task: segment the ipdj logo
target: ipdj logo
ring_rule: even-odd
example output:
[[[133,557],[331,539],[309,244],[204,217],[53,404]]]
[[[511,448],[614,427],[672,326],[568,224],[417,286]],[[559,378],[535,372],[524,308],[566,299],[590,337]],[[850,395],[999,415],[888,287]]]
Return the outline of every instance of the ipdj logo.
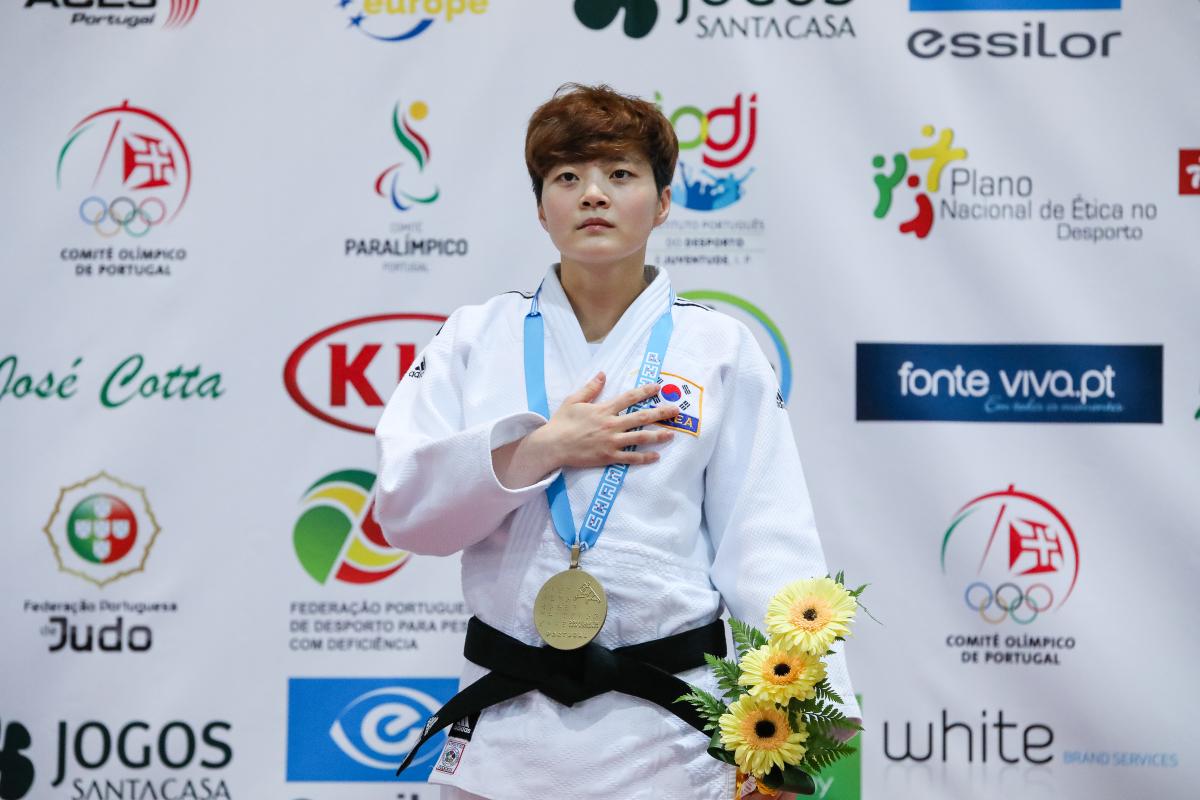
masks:
[[[441,315],[397,313],[363,317],[340,323],[318,332],[301,343],[290,355],[284,367],[284,383],[289,394],[300,407],[318,419],[341,428],[372,435],[385,399],[404,376],[413,371],[416,354],[440,328],[446,317]]]
[[[476,16],[484,14],[488,9],[488,0],[338,0],[338,11],[347,15],[347,29],[356,30],[374,40],[388,42],[400,42],[412,39],[424,33],[439,20],[450,24],[459,16]]]
[[[745,169],[739,177],[733,169],[742,164],[751,153],[757,139],[757,94],[751,93],[744,101],[742,93],[737,93],[729,106],[714,108],[706,112],[693,105],[681,106],[670,113],[668,118],[677,133],[681,155],[693,150],[700,150],[700,165],[690,165],[681,157],[678,168],[678,179],[673,186],[673,200],[690,209],[704,211],[722,209],[735,203],[743,197],[742,185],[755,170]],[[656,103],[661,108],[663,99],[661,93],[656,93]],[[723,136],[719,128],[725,128],[728,134]]]
[[[57,186],[79,198],[77,213],[81,221],[102,236],[111,237],[123,232],[134,237],[143,237],[157,226],[176,217],[186,202],[191,184],[191,163],[188,151],[181,137],[169,122],[154,112],[125,103],[102,109],[87,116],[73,127],[59,153],[56,174]]]
[[[44,529],[60,569],[102,587],[118,579],[142,570],[160,529],[149,505],[144,489],[127,483],[103,471],[85,480],[62,489],[55,507]]]
[[[1079,552],[1075,533],[1064,515],[1046,500],[1010,485],[1006,490],[991,492],[974,498],[957,511],[941,542],[941,564],[943,572],[955,583],[967,608],[987,622],[997,625],[1007,620],[1020,624],[1031,623],[1043,613],[1061,608],[1075,587],[1079,570]]]
[[[0,800],[18,800],[26,795],[32,786],[35,774],[34,766],[31,760],[21,752],[32,746],[32,740],[28,729],[19,722],[10,721],[3,727],[0,742]]]
[[[927,125],[922,128],[921,134],[932,142],[893,154],[890,167],[884,155],[878,154],[873,157],[872,164],[878,171],[873,178],[878,197],[873,213],[877,219],[887,218],[895,203],[895,191],[902,181],[912,190],[915,210],[912,217],[902,220],[897,228],[901,234],[909,233],[922,239],[929,235],[934,221],[934,209],[929,193],[935,194],[940,190],[942,173],[947,164],[967,158],[967,150],[954,146],[954,131],[944,127],[939,133],[933,125]],[[923,191],[921,185],[921,177],[913,167],[916,161],[929,161]]]
[[[771,318],[761,309],[743,298],[725,292],[709,290],[696,290],[683,293],[679,296],[713,307],[719,306],[721,310],[750,323],[748,327],[755,335],[778,376],[780,385],[779,393],[780,405],[786,402],[790,394],[792,378],[792,367],[789,350],[780,330]]]
[[[379,679],[294,678],[289,680],[288,707],[287,781],[327,781],[382,782],[396,780],[394,772],[422,736],[426,720],[457,692],[458,681],[450,678]],[[444,732],[426,744],[400,780],[425,781],[446,738]]]
[[[332,577],[338,581],[354,584],[366,584],[381,581],[401,569],[410,559],[409,553],[392,548],[386,541],[373,516],[373,499],[370,494],[376,477],[372,473],[361,470],[342,470],[324,476],[307,489],[303,499],[304,510],[294,526],[293,543],[297,557],[305,571],[322,585]]]
[[[428,105],[421,101],[412,102],[402,116],[400,103],[396,104],[392,117],[392,129],[399,143],[415,162],[417,176],[402,172],[405,162],[395,163],[383,170],[375,180],[375,193],[381,197],[389,198],[393,207],[399,211],[407,211],[415,204],[431,204],[439,198],[439,190],[435,186],[430,193],[413,194],[403,187],[418,181],[424,172],[430,156],[430,148],[427,142],[413,127],[413,121],[422,121],[428,114]]]
[[[1179,154],[1179,195],[1200,195],[1200,149],[1180,149]]]

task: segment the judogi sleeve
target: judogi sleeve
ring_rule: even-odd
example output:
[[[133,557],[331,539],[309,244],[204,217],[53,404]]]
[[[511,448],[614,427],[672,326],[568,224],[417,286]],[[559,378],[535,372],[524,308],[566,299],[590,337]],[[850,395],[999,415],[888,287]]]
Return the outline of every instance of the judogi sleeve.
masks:
[[[751,333],[742,326],[736,364],[724,383],[728,397],[714,452],[706,469],[703,511],[715,553],[710,576],[732,616],[761,629],[769,599],[786,584],[799,579],[830,575],[824,558],[788,414],[779,395],[777,378]],[[861,718],[841,647],[827,660],[828,680],[845,702],[841,709],[847,717]]]
[[[464,428],[463,401],[463,378],[468,350],[458,339],[461,323],[460,312],[454,312],[415,363],[424,366],[401,380],[389,401],[375,431],[380,465],[375,490],[375,516],[389,544],[417,554],[450,555],[479,541],[498,528],[506,516],[532,498],[541,495],[558,472],[530,486],[512,491],[501,484],[493,470],[491,451],[525,436],[547,421],[534,412],[520,412]]]

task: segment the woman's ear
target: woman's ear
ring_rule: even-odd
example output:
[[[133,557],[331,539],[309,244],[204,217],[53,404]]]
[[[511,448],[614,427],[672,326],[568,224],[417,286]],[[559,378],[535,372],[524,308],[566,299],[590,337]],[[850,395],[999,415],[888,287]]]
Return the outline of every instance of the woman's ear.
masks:
[[[547,223],[545,213],[542,205],[540,200],[537,205],[537,215],[539,222],[543,228],[543,229],[548,231]]]
[[[654,220],[655,228],[665,222],[669,214],[671,203],[671,196],[672,194],[671,187],[669,184],[663,188],[659,198],[659,207]]]

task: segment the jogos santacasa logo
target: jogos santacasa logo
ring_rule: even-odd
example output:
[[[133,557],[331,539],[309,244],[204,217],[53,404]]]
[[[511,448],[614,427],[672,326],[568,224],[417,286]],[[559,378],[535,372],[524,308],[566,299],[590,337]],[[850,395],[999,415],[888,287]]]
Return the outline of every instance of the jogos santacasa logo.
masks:
[[[77,214],[82,223],[104,237],[111,237],[123,232],[134,237],[143,237],[155,227],[177,217],[187,200],[192,180],[191,159],[182,137],[166,119],[152,111],[134,106],[127,100],[120,105],[101,109],[86,116],[73,127],[59,152],[56,173],[57,188],[78,200]]]
[[[754,147],[757,137],[757,93],[751,93],[744,99],[742,93],[737,93],[729,106],[716,107],[706,112],[694,105],[683,105],[668,114],[668,118],[677,134],[681,156],[677,170],[677,178],[672,187],[674,201],[692,210],[709,211],[726,208],[743,198],[742,186],[754,171],[754,167],[746,168],[744,164]],[[662,110],[663,97],[660,92],[655,92],[656,105]],[[689,151],[699,150],[699,164]]]
[[[435,334],[446,319],[444,315],[421,313],[390,313],[351,319],[321,330],[306,339],[292,351],[285,364],[283,376],[286,391],[300,407],[317,419],[346,430],[372,434],[387,397],[403,377],[420,378],[425,364],[414,365],[416,355]]]
[[[907,212],[899,212],[902,219],[898,227],[900,234],[910,234],[922,239],[928,237],[934,222],[934,207],[929,195],[940,192],[943,169],[951,162],[967,159],[967,150],[954,146],[954,130],[944,127],[940,132],[932,125],[925,125],[920,132],[931,142],[892,154],[890,165],[883,154],[873,156],[872,165],[878,171],[873,179],[878,195],[873,214],[879,220],[888,216],[896,202],[896,188],[903,182],[912,192],[912,204]],[[929,161],[922,188],[922,178],[914,166],[921,161]],[[906,213],[912,213],[911,217],[903,218]]]
[[[782,407],[790,395],[792,379],[792,365],[788,346],[778,326],[762,309],[745,299],[727,292],[711,290],[693,290],[681,293],[680,297],[721,311],[743,321],[755,336],[776,373],[780,385],[778,401]]]
[[[451,24],[460,16],[470,17],[484,15],[488,10],[488,0],[338,0],[337,7],[347,23],[347,29],[354,30],[373,40],[394,43],[410,40],[426,32],[437,22]]]
[[[324,584],[332,577],[338,581],[353,584],[366,584],[378,582],[397,572],[410,560],[410,554],[391,547],[386,541],[373,515],[374,502],[371,493],[376,477],[368,471],[350,469],[333,472],[322,477],[307,489],[303,498],[304,509],[294,526],[293,543],[298,560],[306,572],[319,583]]]
[[[983,494],[971,500],[957,511],[941,542],[941,564],[943,573],[954,583],[968,609],[989,623],[998,624],[1008,620],[1020,624],[1029,624],[1046,612],[1062,608],[1075,588],[1079,572],[1079,549],[1075,533],[1065,516],[1045,499],[1010,485],[1007,489]]]
[[[695,37],[701,39],[767,39],[806,40],[810,38],[821,40],[856,36],[852,22],[848,16],[837,14],[817,14],[815,9],[823,7],[827,11],[848,6],[853,0],[752,0],[743,0],[726,5],[730,0],[678,0],[678,15],[672,19],[676,27],[686,23],[693,5],[699,10],[693,21]],[[636,39],[645,37],[654,29],[659,17],[659,3],[655,0],[574,0],[575,17],[587,28],[600,31],[612,24],[620,13],[624,12],[622,28],[626,36]],[[809,14],[796,14],[797,7],[808,7]]]
[[[422,735],[426,720],[457,692],[458,680],[447,678],[404,678],[382,679],[346,678],[291,678],[288,687],[287,781],[395,782],[395,771]],[[431,740],[400,779],[404,781],[426,781],[446,737],[444,733]]]
[[[101,472],[81,482],[62,488],[55,506],[44,530],[60,569],[101,587],[143,569],[160,530],[143,488],[125,482],[105,472]]]
[[[388,198],[395,209],[404,212],[416,205],[427,205],[436,201],[440,193],[437,187],[423,189],[414,194],[407,190],[421,180],[431,154],[429,143],[413,128],[413,122],[425,119],[429,110],[426,103],[418,100],[411,103],[405,112],[401,114],[401,104],[397,102],[392,115],[392,129],[401,146],[412,158],[416,170],[404,168],[408,165],[404,161],[393,164],[382,171],[375,180],[374,186],[377,196]]]
[[[158,0],[25,0],[24,7],[28,9],[44,9],[51,8],[71,12],[70,24],[91,27],[101,25],[133,28],[154,24],[159,6]],[[197,11],[200,0],[167,0],[168,12],[162,24],[162,28],[180,28],[190,24]]]

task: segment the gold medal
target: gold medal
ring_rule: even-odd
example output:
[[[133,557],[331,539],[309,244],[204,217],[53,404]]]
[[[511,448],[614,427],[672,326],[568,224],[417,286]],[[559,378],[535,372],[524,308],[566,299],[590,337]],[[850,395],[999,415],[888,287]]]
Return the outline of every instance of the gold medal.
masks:
[[[534,624],[545,642],[556,649],[571,650],[582,647],[595,638],[605,622],[607,611],[607,603],[603,587],[597,579],[578,567],[578,544],[572,548],[572,562],[570,568],[551,577],[540,590],[534,604]]]

